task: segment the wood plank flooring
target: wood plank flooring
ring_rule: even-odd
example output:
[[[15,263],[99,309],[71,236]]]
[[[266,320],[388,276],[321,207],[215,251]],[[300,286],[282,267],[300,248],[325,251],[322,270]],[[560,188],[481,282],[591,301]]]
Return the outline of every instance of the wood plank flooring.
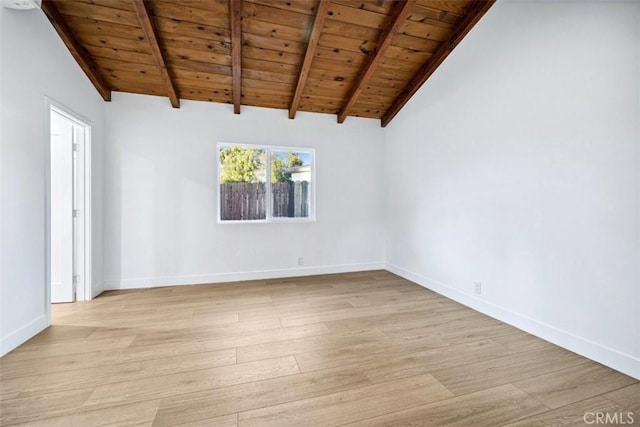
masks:
[[[479,426],[585,425],[583,417],[586,412],[633,413],[635,424],[640,426],[640,383],[636,380],[483,315],[385,271],[368,272],[223,284],[186,286],[107,292],[88,303],[53,305],[53,325],[0,360],[0,425],[54,426],[334,426]]]

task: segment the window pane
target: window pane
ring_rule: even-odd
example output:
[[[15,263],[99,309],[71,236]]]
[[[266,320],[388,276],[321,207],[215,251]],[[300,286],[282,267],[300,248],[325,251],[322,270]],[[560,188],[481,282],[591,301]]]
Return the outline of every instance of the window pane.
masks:
[[[271,172],[271,186],[272,200],[271,213],[274,218],[305,218],[310,216],[312,158],[311,152],[299,151],[272,151],[270,160]]]
[[[220,220],[266,220],[265,198],[266,194],[266,149],[229,145],[221,145],[218,154],[219,161],[220,203]]]

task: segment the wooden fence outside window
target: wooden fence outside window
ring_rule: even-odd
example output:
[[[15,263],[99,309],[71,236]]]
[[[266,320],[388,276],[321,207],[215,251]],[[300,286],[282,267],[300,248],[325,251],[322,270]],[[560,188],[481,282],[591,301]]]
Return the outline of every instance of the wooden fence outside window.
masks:
[[[257,220],[266,219],[266,185],[262,183],[222,183],[220,187],[220,198],[221,220]],[[286,218],[303,218],[309,216],[309,181],[287,182],[271,183],[271,196],[272,216]]]

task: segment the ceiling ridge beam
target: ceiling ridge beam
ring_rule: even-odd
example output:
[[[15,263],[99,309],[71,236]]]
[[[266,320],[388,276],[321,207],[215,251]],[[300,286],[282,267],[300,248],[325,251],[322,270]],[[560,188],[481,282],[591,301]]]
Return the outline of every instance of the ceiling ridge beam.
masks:
[[[42,4],[42,9],[50,22],[76,61],[104,100],[108,102],[111,101],[111,89],[88,52],[81,44],[57,8],[52,0],[45,0]]]
[[[377,46],[374,53],[367,58],[352,86],[345,100],[344,105],[338,115],[338,123],[343,123],[351,110],[355,105],[358,99],[376,70],[385,52],[390,45],[393,37],[400,29],[405,22],[416,3],[416,0],[398,1],[388,19],[385,27],[379,36],[377,42]]]
[[[313,24],[302,65],[300,69],[296,87],[289,110],[289,119],[294,119],[302,96],[315,54],[320,36],[323,29],[324,22],[330,5],[330,0],[318,0],[318,4]]]
[[[231,53],[232,85],[232,95],[234,110],[234,114],[240,114],[241,100],[241,84],[242,68],[241,70],[242,54],[241,50],[242,42],[242,28],[241,24],[242,14],[242,0],[230,0],[229,9],[231,36]]]
[[[132,0],[134,8],[136,12],[140,26],[148,41],[150,46],[152,55],[159,70],[166,87],[168,96],[173,107],[180,108],[180,102],[175,85],[169,71],[161,46],[161,41],[157,33],[151,14],[148,3],[143,0]]]
[[[398,95],[381,119],[381,126],[385,128],[409,100],[420,88],[442,63],[453,50],[491,7],[495,2],[495,0],[475,0],[463,19],[450,36],[436,51],[430,58],[419,70],[410,81],[401,94]]]

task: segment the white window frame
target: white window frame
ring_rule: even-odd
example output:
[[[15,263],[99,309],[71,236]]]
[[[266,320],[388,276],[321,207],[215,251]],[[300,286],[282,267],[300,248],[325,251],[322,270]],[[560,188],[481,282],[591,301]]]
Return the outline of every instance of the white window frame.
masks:
[[[218,142],[216,148],[216,179],[217,187],[216,191],[217,205],[217,222],[220,224],[251,224],[274,223],[307,223],[316,221],[316,156],[314,148],[282,146],[222,142]],[[265,198],[266,196],[265,208],[266,218],[254,220],[221,220],[220,175],[220,149],[229,146],[235,146],[244,148],[265,150],[266,156],[266,167]],[[272,211],[271,164],[270,157],[272,151],[301,152],[307,152],[311,154],[311,180],[309,188],[309,217],[272,217]]]

